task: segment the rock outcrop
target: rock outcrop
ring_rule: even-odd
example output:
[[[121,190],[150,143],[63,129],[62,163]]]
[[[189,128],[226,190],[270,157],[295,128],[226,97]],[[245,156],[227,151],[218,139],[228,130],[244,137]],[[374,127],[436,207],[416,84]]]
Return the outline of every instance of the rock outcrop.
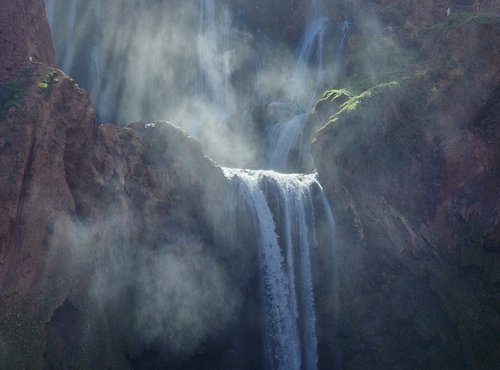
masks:
[[[126,128],[96,124],[95,112],[88,95],[61,71],[53,67],[54,57],[42,1],[19,1],[3,1],[0,19],[3,55],[1,59],[0,156],[0,368],[55,368],[79,366],[91,368],[146,368],[164,363],[166,357],[180,364],[196,350],[197,356],[211,362],[213,357],[224,358],[222,342],[229,337],[214,338],[220,331],[227,330],[238,313],[238,288],[233,288],[239,277],[231,277],[221,260],[228,258],[214,248],[210,226],[205,222],[207,210],[214,206],[209,196],[223,181],[222,171],[203,155],[199,144],[180,129],[166,122],[132,123]],[[169,354],[156,345],[160,337],[170,339]]]
[[[30,60],[39,62],[54,66],[56,64],[55,53],[51,39],[50,30],[45,15],[44,4],[44,0],[29,0],[17,1],[1,0],[0,5],[2,12],[0,19],[0,50],[2,50],[2,56],[0,59],[0,82],[15,78],[23,69]]]
[[[82,330],[89,322],[85,314],[97,315],[92,305],[103,304],[102,298],[89,297],[91,291],[96,288],[96,276],[106,275],[102,288],[115,304],[123,304],[124,297],[117,286],[128,285],[131,290],[143,288],[122,264],[130,264],[129,269],[140,270],[154,264],[163,255],[187,256],[201,265],[192,269],[199,279],[209,279],[225,273],[217,270],[217,253],[210,244],[211,232],[204,221],[205,206],[209,207],[209,199],[204,199],[208,189],[223,180],[222,172],[201,152],[199,144],[173,125],[164,122],[131,124],[123,130],[111,125],[98,126],[95,121],[95,112],[86,93],[60,71],[44,65],[31,65],[29,76],[21,78],[26,87],[21,103],[8,111],[0,126],[1,205],[0,212],[0,231],[1,341],[1,367],[11,368],[19,366],[33,368],[40,366],[44,357],[48,367],[77,360],[80,348],[65,348],[50,341],[64,334],[65,312],[78,318]],[[76,324],[71,335],[84,342],[85,334]],[[218,309],[231,312],[225,305],[212,308],[219,315]],[[101,332],[92,340],[105,340],[106,334]],[[97,366],[110,365],[107,359]],[[206,289],[222,289],[208,284]],[[206,261],[206,253],[213,257]]]
[[[317,134],[312,149],[321,182],[330,195],[336,217],[338,236],[337,260],[340,291],[339,321],[336,327],[344,368],[421,368],[494,369],[500,360],[499,278],[500,274],[498,194],[500,159],[499,103],[500,69],[498,37],[499,27],[498,16],[469,14],[437,25],[419,35],[420,62],[406,66],[405,77],[398,82],[382,84],[354,96],[345,91],[331,91],[316,107],[316,117],[332,117]],[[395,35],[391,35],[392,43],[399,42]]]

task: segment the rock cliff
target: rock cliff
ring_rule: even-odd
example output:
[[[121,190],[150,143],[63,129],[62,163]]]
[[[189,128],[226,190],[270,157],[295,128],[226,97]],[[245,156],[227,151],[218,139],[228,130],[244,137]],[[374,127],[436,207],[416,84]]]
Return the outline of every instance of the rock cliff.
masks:
[[[218,207],[217,196],[224,180],[221,170],[204,156],[197,141],[167,122],[133,123],[124,128],[96,124],[95,112],[87,93],[56,67],[42,0],[0,0],[0,189],[0,368],[161,368],[167,361],[175,368],[232,368],[234,358],[251,359],[239,367],[259,368],[252,360],[261,343],[256,321],[255,292],[250,256],[221,249],[209,220]],[[498,1],[475,2],[491,13],[446,14],[448,7],[455,13],[460,2],[432,1],[383,1],[324,2],[329,16],[355,18],[343,77],[337,82],[353,91],[330,91],[317,106],[311,122],[320,128],[313,144],[314,164],[336,214],[335,275],[321,264],[331,245],[322,245],[315,259],[320,367],[325,369],[494,368],[500,361],[500,230],[498,187],[500,162],[499,103],[500,72]],[[303,26],[306,1],[271,1],[251,9],[246,1],[247,17],[284,40],[296,41]],[[291,17],[268,17],[267,10],[289,8]]]
[[[113,321],[114,304],[125,305],[127,295],[122,290],[126,286],[137,294],[145,287],[132,275],[123,276],[124,271],[147,269],[157,270],[159,261],[170,261],[174,256],[199,265],[186,267],[195,281],[225,276],[224,269],[218,270],[217,254],[210,243],[210,231],[203,220],[205,206],[210,203],[204,196],[212,184],[222,180],[222,173],[210,160],[204,157],[198,144],[175,126],[164,122],[131,124],[123,130],[111,125],[98,126],[95,121],[95,112],[86,93],[59,70],[41,64],[30,64],[17,81],[24,86],[18,104],[8,110],[0,126],[1,205],[0,220],[0,283],[2,296],[0,310],[2,316],[0,356],[2,367],[9,368],[51,366],[81,362],[82,346],[86,346],[84,326],[89,325],[89,314],[96,320],[97,305],[103,305]],[[231,303],[216,303],[219,298],[214,291],[214,303],[205,303],[218,316],[231,311]],[[101,330],[92,340],[97,340],[91,351],[125,351],[117,347],[111,349],[99,341],[110,336]],[[208,291],[222,288],[208,281],[205,287]],[[91,366],[112,366],[108,356],[103,362]],[[122,331],[126,324],[114,322],[111,326]],[[144,293],[144,300],[151,299],[156,304],[150,293]],[[137,309],[138,302],[129,304],[129,310]],[[92,356],[85,352],[89,359],[102,357],[102,353]],[[134,353],[139,357],[144,349],[138,348]],[[188,281],[183,289],[194,289]],[[191,340],[205,339],[203,333]],[[214,324],[226,320],[212,318]],[[76,342],[68,346],[66,340]]]
[[[345,90],[329,91],[316,107],[316,119],[327,123],[316,135],[312,150],[321,181],[329,193],[336,217],[339,245],[336,256],[340,279],[340,317],[337,328],[345,368],[422,368],[493,369],[500,360],[499,276],[500,271],[498,198],[500,133],[498,120],[500,76],[498,33],[500,24],[498,16],[469,14],[449,18],[413,36],[409,35],[379,35],[402,48],[409,39],[420,55],[411,63],[404,63],[404,69],[385,76],[368,72],[361,67],[352,68],[372,80],[390,78],[397,81],[380,84],[360,94],[352,94]],[[361,31],[354,37],[351,52],[355,53],[360,41],[367,36]]]
[[[147,368],[167,357],[182,360],[196,349],[199,356],[209,362],[211,357],[203,347],[211,336],[209,353],[220,351],[214,336],[228,327],[237,311],[235,281],[226,270],[222,254],[214,248],[205,213],[212,205],[208,194],[223,181],[222,172],[201,151],[199,144],[178,128],[166,122],[134,123],[125,128],[96,124],[95,111],[86,92],[54,65],[54,56],[42,1],[3,1],[0,19],[3,54],[1,58],[0,177],[0,368],[54,368],[80,366],[86,367]],[[159,337],[171,336],[170,353],[163,353],[155,347]],[[177,317],[175,322],[160,321],[165,318]],[[191,298],[181,301],[175,297],[180,295]]]

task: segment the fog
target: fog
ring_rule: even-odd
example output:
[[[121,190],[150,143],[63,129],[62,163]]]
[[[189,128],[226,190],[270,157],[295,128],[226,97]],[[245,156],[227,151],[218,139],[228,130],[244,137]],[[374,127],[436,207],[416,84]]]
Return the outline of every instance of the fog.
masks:
[[[132,358],[140,358],[147,350],[160,348],[168,358],[197,356],[204,344],[233,337],[243,317],[265,327],[252,330],[249,347],[267,346],[263,356],[278,357],[271,342],[275,341],[294,357],[295,368],[300,368],[301,331],[309,331],[311,369],[318,365],[319,344],[334,342],[334,362],[340,368],[342,345],[371,348],[359,356],[369,356],[384,339],[399,304],[391,298],[414,288],[411,284],[383,287],[392,306],[379,302],[380,315],[370,318],[370,296],[382,282],[370,278],[380,272],[385,278],[384,263],[412,244],[398,237],[400,232],[388,220],[394,212],[410,232],[411,225],[435,226],[438,235],[449,217],[463,217],[440,201],[464,178],[444,173],[448,162],[448,172],[455,172],[468,156],[480,164],[481,160],[465,147],[479,144],[465,125],[475,126],[481,102],[496,98],[474,85],[487,81],[477,77],[480,67],[471,42],[459,50],[447,49],[445,43],[457,42],[446,27],[447,13],[419,15],[418,7],[439,11],[430,3],[325,0],[291,1],[284,10],[282,0],[147,0],[45,0],[60,68],[88,91],[95,105],[99,124],[110,122],[122,127],[133,121],[169,120],[200,141],[203,150],[218,166],[226,185],[233,182],[232,201],[224,201],[224,185],[197,206],[210,209],[206,214],[198,214],[188,221],[183,218],[184,197],[179,208],[156,204],[136,205],[123,183],[116,187],[119,199],[107,215],[100,214],[90,221],[59,219],[53,229],[60,240],[50,246],[48,269],[55,269],[69,259],[66,276],[83,275],[85,298],[99,314],[90,333],[108,329]],[[330,181],[320,193],[309,194],[311,185],[292,186],[301,175],[285,175],[274,172],[312,172],[315,168],[308,149],[316,129],[333,118],[332,124],[323,133],[320,175]],[[321,93],[330,88],[348,88],[355,96],[378,84],[397,81],[358,99],[363,108],[347,110],[336,116],[340,103],[326,104],[326,111],[310,116]],[[298,262],[292,246],[284,259],[283,246],[287,239],[299,239],[303,231],[310,232],[311,255]],[[327,203],[343,196],[338,207],[346,245],[334,246],[333,215]],[[302,280],[303,300],[296,306],[291,305],[294,282]],[[178,167],[196,166],[183,142],[174,147],[186,158]],[[350,330],[336,320],[342,314],[356,323]],[[372,212],[380,199],[391,214]],[[168,209],[173,220],[158,220],[161,207]],[[255,277],[253,269],[271,269],[279,272]],[[331,326],[321,327],[320,315],[331,315]],[[273,329],[289,329],[299,319],[308,319],[290,333]],[[431,23],[445,30],[433,39]],[[248,298],[258,301],[264,308],[247,307]],[[139,243],[130,236],[134,234],[148,235]],[[297,276],[292,273],[297,264],[305,266]],[[0,354],[8,349],[0,336]],[[277,311],[259,322],[260,314]],[[262,253],[265,240],[270,258]],[[188,183],[181,179],[175,185],[181,188]],[[405,328],[407,324],[396,320],[394,325]],[[168,174],[179,178],[189,172]],[[248,356],[243,345],[239,357]],[[272,300],[282,294],[279,305]],[[142,210],[153,213],[142,218]],[[243,292],[243,284],[254,284]],[[154,219],[154,227],[144,226]],[[178,198],[193,195],[187,191]]]
[[[209,157],[224,166],[296,171],[298,167],[290,167],[290,161],[302,161],[309,149],[308,117],[320,93],[337,80],[351,23],[339,16],[335,21],[323,15],[320,1],[311,1],[300,25],[302,36],[293,41],[268,34],[265,25],[259,26],[245,12],[220,1],[135,1],[105,2],[98,0],[77,1],[49,0],[46,4],[60,67],[90,92],[100,123],[113,122],[120,126],[136,121],[168,120],[181,127],[198,140]],[[90,263],[88,298],[104,317],[109,316],[123,332],[115,335],[132,336],[129,352],[139,354],[146,348],[158,343],[179,356],[192,354],[205,341],[230,327],[240,317],[243,301],[239,288],[226,269],[226,265],[202,237],[171,229],[165,230],[170,239],[154,245],[134,245],[127,232],[135,223],[124,206],[106,216],[106,222],[95,224],[79,223],[73,237],[76,250],[71,252],[75,265]],[[263,225],[276,240],[276,249],[279,239],[274,230],[275,224]],[[309,310],[313,313],[313,296],[311,288]],[[318,224],[333,224],[333,220],[317,220]],[[315,350],[309,361],[315,366]],[[65,227],[59,227],[57,232],[64,234]],[[298,208],[302,202],[289,202]],[[308,228],[303,220],[301,227]]]
[[[166,119],[182,127],[201,142],[206,153],[223,165],[256,168],[265,166],[264,144],[261,139],[263,129],[255,119],[255,107],[277,101],[291,102],[300,107],[300,113],[309,113],[321,90],[327,87],[325,81],[333,82],[338,71],[337,50],[342,42],[342,21],[333,21],[322,15],[320,1],[311,1],[303,16],[302,39],[298,44],[281,39],[273,39],[266,33],[265,24],[255,25],[249,15],[250,3],[242,9],[223,1],[141,1],[125,0],[116,2],[47,0],[46,4],[60,67],[90,92],[100,121],[125,125],[129,122]],[[281,119],[292,119],[290,115]]]

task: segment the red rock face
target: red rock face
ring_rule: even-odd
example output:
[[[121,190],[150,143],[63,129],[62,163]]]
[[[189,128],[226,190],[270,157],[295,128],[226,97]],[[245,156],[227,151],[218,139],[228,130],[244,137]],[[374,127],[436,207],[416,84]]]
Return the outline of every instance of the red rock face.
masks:
[[[51,39],[50,30],[48,26],[45,14],[44,0],[1,0],[0,5],[2,11],[0,15],[0,50],[2,50],[2,56],[0,59],[0,82],[13,78],[27,65],[30,60],[51,65],[56,65],[55,54]]]
[[[223,174],[202,154],[199,144],[169,123],[147,128],[141,122],[124,129],[111,125],[97,126],[95,118],[95,111],[86,92],[80,89],[60,71],[39,64],[32,68],[21,107],[10,110],[0,124],[0,225],[0,282],[2,330],[9,333],[5,339],[14,350],[5,358],[0,358],[0,366],[8,368],[19,360],[16,353],[31,353],[25,364],[29,367],[41,362],[44,339],[37,336],[34,342],[27,346],[23,343],[26,333],[18,327],[27,327],[42,334],[46,322],[51,321],[49,329],[67,331],[67,325],[51,315],[73,293],[81,296],[92,279],[93,255],[123,250],[127,244],[136,247],[139,254],[142,248],[157,248],[166,243],[165,238],[175,236],[190,249],[179,253],[201,254],[205,248],[212,248],[206,240],[207,228],[197,217],[204,212],[204,194],[211,181],[222,181]],[[63,361],[72,354],[57,344],[57,333],[50,336],[55,342],[48,345],[57,353],[49,353],[50,361]],[[86,300],[71,299],[79,308]],[[80,309],[72,315],[82,320]],[[79,337],[84,333],[73,333],[71,337]]]
[[[50,234],[55,230],[49,225],[62,215],[64,219],[75,212],[75,204],[67,182],[64,158],[73,149],[78,150],[96,134],[95,113],[86,94],[75,86],[73,82],[58,72],[59,80],[55,85],[43,90],[37,86],[38,82],[44,80],[51,69],[37,66],[34,70],[34,80],[30,84],[24,98],[26,109],[8,116],[0,128],[3,137],[2,166],[7,169],[1,179],[5,191],[1,196],[2,202],[6,207],[1,217],[1,238],[3,267],[0,276],[3,287],[14,285],[21,294],[28,292],[34,282],[37,282],[44,267],[44,258],[47,252],[44,248],[49,242]]]
[[[199,221],[204,209],[204,191],[212,179],[223,178],[222,174],[203,154],[198,144],[178,129],[168,124],[160,124],[146,129],[142,123],[137,123],[124,130],[112,125],[98,126],[89,96],[62,72],[54,68],[54,55],[42,1],[4,1],[0,3],[1,83],[8,81],[18,86],[14,101],[2,116],[0,123],[0,272],[0,368],[17,366],[35,368],[43,365],[44,350],[48,367],[69,360],[72,352],[60,344],[57,330],[76,339],[85,335],[77,327],[68,329],[65,314],[53,315],[58,307],[70,307],[71,319],[82,320],[83,297],[92,279],[92,255],[120,250],[123,245],[157,247],[167,244],[166,239],[176,235],[175,244],[189,248],[179,252],[198,256],[209,246],[207,226]],[[46,348],[44,329],[49,331],[48,343]],[[108,367],[105,355],[100,367]],[[63,304],[72,295],[71,302]],[[30,63],[30,57],[38,63]]]

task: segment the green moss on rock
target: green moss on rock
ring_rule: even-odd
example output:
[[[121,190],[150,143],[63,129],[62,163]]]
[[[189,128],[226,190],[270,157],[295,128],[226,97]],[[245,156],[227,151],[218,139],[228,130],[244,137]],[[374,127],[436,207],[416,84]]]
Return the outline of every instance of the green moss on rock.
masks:
[[[331,102],[337,102],[342,104],[346,101],[353,97],[353,94],[348,90],[344,88],[342,89],[334,89],[325,91],[322,96],[317,103],[317,104],[328,101]]]
[[[355,111],[365,99],[369,99],[375,96],[383,93],[389,90],[395,89],[400,87],[400,83],[396,81],[392,81],[374,86],[358,95],[353,96],[347,89],[335,90],[330,90],[324,93],[323,97],[320,101],[328,101],[334,102],[341,99],[345,101],[340,106],[340,110],[330,118],[326,125],[327,126],[338,121],[339,117],[349,112]]]

